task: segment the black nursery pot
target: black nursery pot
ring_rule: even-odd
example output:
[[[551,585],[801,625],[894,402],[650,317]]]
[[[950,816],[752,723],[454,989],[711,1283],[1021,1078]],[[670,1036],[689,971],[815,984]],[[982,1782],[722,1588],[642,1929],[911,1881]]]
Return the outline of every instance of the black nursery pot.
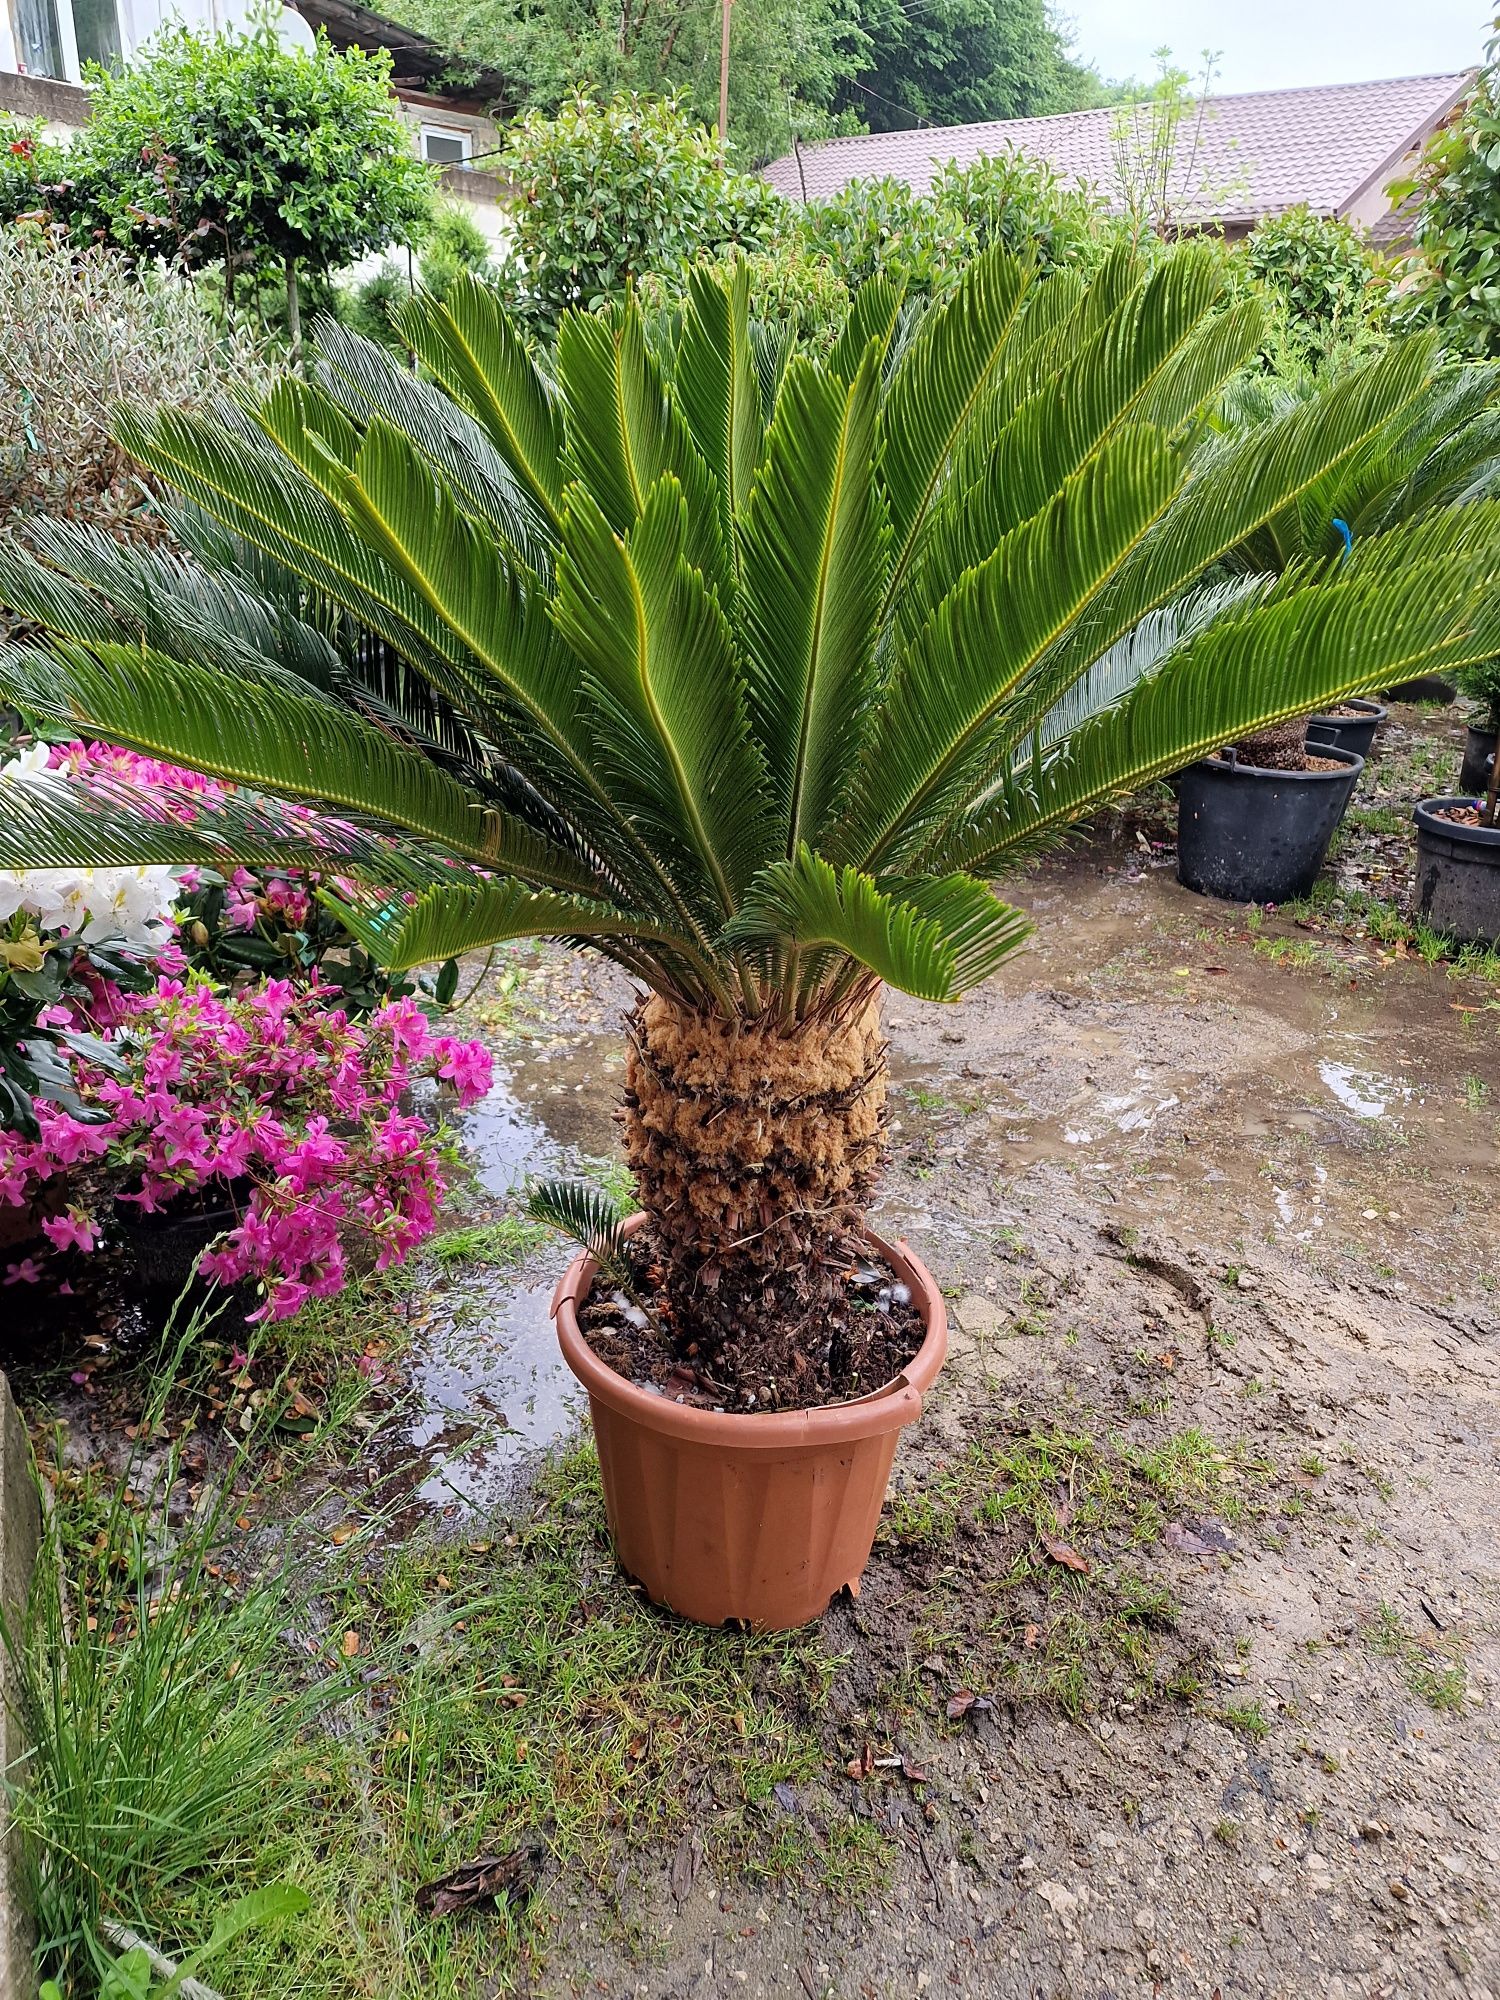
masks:
[[[1284,902],[1309,893],[1363,768],[1363,757],[1335,746],[1319,744],[1315,753],[1345,767],[1334,771],[1278,771],[1240,763],[1232,756],[1207,758],[1186,769],[1178,779],[1178,879],[1194,891],[1237,902]]]
[[[1464,755],[1458,780],[1458,792],[1476,795],[1487,791],[1490,774],[1490,766],[1497,749],[1497,733],[1469,726]]]
[[[1377,729],[1388,717],[1389,709],[1377,701],[1354,698],[1343,705],[1361,712],[1355,716],[1317,715],[1310,718],[1307,727],[1308,745],[1329,746],[1353,752],[1362,757],[1369,757]]]
[[[222,1234],[236,1226],[242,1218],[250,1187],[246,1183],[242,1194],[238,1187],[225,1190],[227,1199],[211,1209],[168,1210],[154,1214],[145,1213],[137,1203],[116,1201],[115,1216],[129,1252],[131,1272],[140,1291],[151,1295],[177,1297],[196,1275],[199,1258]]]
[[[1475,803],[1471,797],[1431,798],[1418,803],[1413,810],[1417,833],[1416,889],[1419,912],[1432,929],[1462,942],[1500,945],[1500,829],[1460,824],[1435,816],[1440,808]]]

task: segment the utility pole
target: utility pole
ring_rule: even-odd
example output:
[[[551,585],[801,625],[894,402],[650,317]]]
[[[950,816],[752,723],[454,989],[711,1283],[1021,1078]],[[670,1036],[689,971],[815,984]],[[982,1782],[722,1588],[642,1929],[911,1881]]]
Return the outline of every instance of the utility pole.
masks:
[[[733,0],[722,0],[718,133],[721,162],[725,155],[728,115],[730,30]]]

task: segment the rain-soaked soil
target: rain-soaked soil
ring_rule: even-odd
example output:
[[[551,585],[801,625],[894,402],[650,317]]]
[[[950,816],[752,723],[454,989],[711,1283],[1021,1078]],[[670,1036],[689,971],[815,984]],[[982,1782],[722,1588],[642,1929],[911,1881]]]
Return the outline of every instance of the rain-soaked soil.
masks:
[[[875,1820],[889,1837],[889,1881],[873,1902],[842,1903],[815,1881],[768,1888],[670,1870],[671,1854],[630,1863],[629,1951],[616,1913],[573,1883],[548,1888],[560,1917],[530,1991],[580,1995],[902,1996],[953,1991],[1012,2000],[1123,2000],[1126,1995],[1386,2000],[1395,1995],[1500,1997],[1500,987],[1356,937],[1327,941],[1282,914],[1256,919],[1178,887],[1161,826],[1132,823],[1007,887],[1038,919],[1037,941],[959,1009],[887,1002],[894,1078],[891,1170],[876,1223],[927,1260],[950,1300],[952,1355],[923,1422],[902,1446],[889,1518],[859,1598],[831,1609],[830,1786],[841,1812]],[[984,1441],[1059,1428],[1145,1450],[1198,1433],[1297,1504],[1186,1523],[1134,1551],[1135,1570],[1171,1600],[1158,1687],[1147,1697],[1101,1663],[1084,1710],[959,1682],[960,1663],[984,1658],[986,1588],[1012,1555],[1003,1534],[909,1535],[902,1512]],[[554,1351],[546,1304],[567,1252],[548,1246],[503,1271],[456,1264],[416,1324],[404,1363],[416,1398],[408,1440],[431,1456],[415,1498],[466,1524],[503,1503],[530,1456],[578,1422],[577,1399]],[[517,957],[469,1009],[502,1058],[494,1093],[470,1118],[467,1220],[496,1216],[527,1174],[612,1158],[625,981],[550,950]],[[1366,883],[1404,868],[1405,836],[1375,827],[1337,864]],[[925,1775],[858,1766],[869,1740]],[[1175,1699],[1170,1677],[1191,1668],[1197,1692]]]

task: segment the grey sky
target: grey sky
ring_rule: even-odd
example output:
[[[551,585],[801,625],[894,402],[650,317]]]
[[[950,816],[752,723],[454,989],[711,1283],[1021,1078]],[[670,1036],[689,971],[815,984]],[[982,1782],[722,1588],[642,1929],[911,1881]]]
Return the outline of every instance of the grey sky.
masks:
[[[1107,77],[1154,75],[1151,51],[1166,43],[1181,67],[1198,71],[1204,45],[1222,52],[1222,72],[1215,89],[1224,92],[1351,81],[1458,70],[1477,63],[1488,29],[1485,14],[1469,0],[1240,0],[1232,7],[1203,7],[1198,0],[1062,0],[1058,11],[1075,25],[1077,50]]]

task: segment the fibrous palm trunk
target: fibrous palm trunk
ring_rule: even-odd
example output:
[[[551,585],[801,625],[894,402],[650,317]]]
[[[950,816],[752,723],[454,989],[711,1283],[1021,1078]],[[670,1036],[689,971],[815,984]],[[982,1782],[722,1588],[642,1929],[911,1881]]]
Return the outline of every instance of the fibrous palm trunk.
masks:
[[[629,1029],[624,1145],[647,1214],[675,1345],[741,1406],[804,1405],[880,1385],[859,1380],[858,1341],[851,1343],[849,1273],[859,1255],[862,1221],[880,1164],[887,1076],[886,1048],[874,999],[844,1019],[775,1026],[690,1011],[654,995],[637,1010]]]

